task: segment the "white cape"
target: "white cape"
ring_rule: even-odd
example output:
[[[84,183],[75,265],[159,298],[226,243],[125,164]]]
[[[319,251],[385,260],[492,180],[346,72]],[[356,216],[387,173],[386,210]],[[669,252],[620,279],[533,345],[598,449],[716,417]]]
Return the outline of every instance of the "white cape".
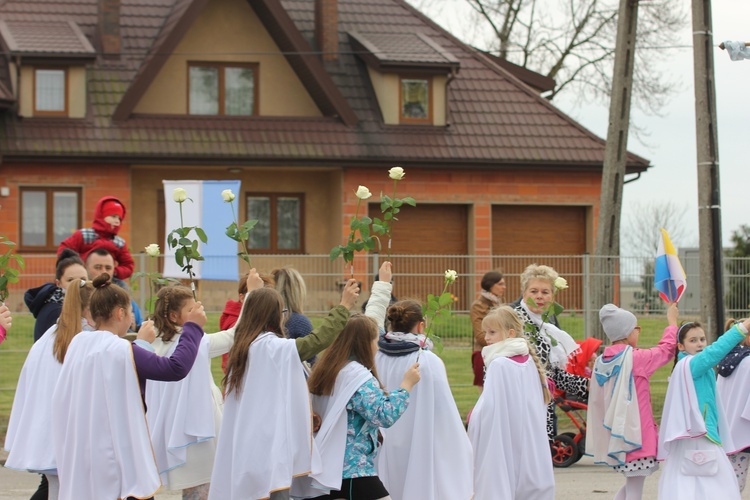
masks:
[[[188,375],[181,381],[167,382],[148,380],[146,386],[146,396],[147,416],[158,467],[164,485],[170,487],[168,471],[185,465],[188,457],[188,446],[206,442],[203,446],[210,445],[209,460],[202,464],[196,464],[198,470],[193,470],[198,485],[208,482],[212,471],[216,432],[220,422],[216,422],[217,415],[213,398],[213,382],[211,378],[208,337],[204,333],[194,365]],[[178,337],[167,345],[166,353],[156,352],[160,355],[170,356],[176,348]]]
[[[270,493],[290,489],[293,477],[307,475],[318,470],[320,457],[313,445],[311,406],[304,371],[294,340],[280,338],[269,331],[260,335],[251,345],[241,394],[233,392],[225,397],[224,418],[218,440],[209,498],[216,500],[260,499],[269,497]]]
[[[729,377],[717,376],[717,393],[728,424],[728,432],[732,439],[735,450],[740,451],[750,446],[750,356],[740,363]]]
[[[52,440],[52,397],[62,366],[52,353],[58,325],[53,325],[45,333],[31,348],[25,361],[19,377],[5,440],[5,449],[10,451],[5,466],[9,468],[34,472],[55,473],[56,465],[54,450],[50,444]]]
[[[473,459],[472,448],[450,389],[444,364],[441,359],[430,351],[423,350],[419,358],[421,381],[412,389],[408,408],[393,426],[387,429],[381,429],[384,439],[377,461],[378,475],[393,500],[404,500],[422,498],[434,500],[469,500],[473,493]],[[379,377],[389,392],[399,387],[408,368],[416,362],[418,353],[401,356],[391,356],[378,352],[376,356],[376,365]]]
[[[537,368],[531,356],[522,364],[501,356],[494,360],[487,368],[484,390],[472,412],[468,432],[474,451],[474,500],[553,500],[555,495],[552,463],[546,428],[546,409]]]
[[[60,480],[60,500],[96,500],[134,497],[147,498],[154,495],[161,485],[151,444],[132,351],[130,343],[106,331],[85,331],[76,335],[69,346],[53,397],[52,435]]]
[[[712,498],[727,500],[740,500],[739,488],[733,468],[725,454],[734,447],[726,430],[726,424],[719,400],[717,404],[719,433],[722,439],[724,448],[710,441],[706,436],[707,432],[701,411],[698,405],[697,395],[689,364],[691,356],[686,356],[677,363],[670,378],[665,401],[659,436],[658,460],[665,460],[659,483],[659,500],[683,500],[687,498],[703,499]]]
[[[616,357],[606,362],[601,355],[597,358],[591,383],[587,415],[587,429],[586,452],[594,457],[594,462],[612,467],[623,464],[627,461],[626,454],[642,448],[642,437],[639,404],[632,372],[633,366],[633,349],[629,346]],[[602,386],[599,382],[599,378],[607,378]]]
[[[344,460],[347,437],[347,415],[346,406],[358,389],[366,382],[373,377],[372,373],[360,363],[352,361],[343,367],[337,376],[332,394],[328,396],[313,396],[313,409],[321,418],[321,426],[315,436],[315,443],[321,458],[322,466],[320,470],[306,477],[302,477],[295,480],[292,490],[292,497],[313,497],[327,494],[332,490],[341,490]]]

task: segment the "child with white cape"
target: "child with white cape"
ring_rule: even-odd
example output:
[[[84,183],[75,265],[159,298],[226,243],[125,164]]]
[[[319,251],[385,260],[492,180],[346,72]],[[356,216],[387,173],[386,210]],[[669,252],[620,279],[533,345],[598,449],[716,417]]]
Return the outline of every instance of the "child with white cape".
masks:
[[[747,477],[748,465],[750,465],[750,362],[746,361],[750,353],[750,337],[746,337],[741,343],[734,347],[718,365],[717,390],[722,407],[728,423],[730,433],[734,446],[738,451],[728,457],[734,468],[741,493],[744,489]],[[725,329],[730,329],[737,322],[731,319],[725,324]]]
[[[433,500],[470,500],[473,494],[473,452],[448,382],[445,366],[440,358],[431,351],[432,342],[425,338],[422,306],[414,300],[398,301],[388,308],[389,331],[380,337],[375,362],[384,387],[390,391],[397,389],[405,371],[419,359],[421,380],[412,390],[408,409],[392,427],[381,431],[384,437],[378,460],[378,475],[394,500],[425,498]],[[382,314],[377,320],[383,325]]]
[[[486,371],[484,390],[472,412],[468,432],[474,451],[474,500],[554,500],[554,478],[546,429],[546,406],[550,399],[546,376],[535,353],[523,335],[523,325],[513,309],[507,306],[500,306],[491,310],[481,323],[487,344],[482,350]]]
[[[732,442],[718,397],[713,367],[736,345],[747,336],[750,320],[746,320],[727,331],[708,347],[704,329],[697,322],[683,324],[678,331],[678,361],[670,377],[663,412],[659,442],[658,458],[665,461],[659,484],[659,500],[673,499],[677,500],[719,498],[723,500],[740,499],[739,487],[731,464],[726,455],[738,451]]]
[[[400,388],[387,394],[378,380],[374,360],[379,335],[377,325],[372,318],[354,314],[341,334],[316,364],[308,382],[315,410],[322,418],[321,426],[315,438],[322,460],[322,470],[297,483],[292,494],[320,499],[349,499],[366,500],[391,499],[378,477],[375,466],[378,450],[378,427],[388,428],[393,425],[404,412],[409,402],[409,393],[420,378],[418,365],[414,364],[405,372]]]
[[[226,395],[222,427],[219,435],[209,497],[218,500],[263,499],[280,500],[289,498],[293,478],[320,471],[320,458],[313,445],[312,415],[302,359],[308,359],[327,347],[340,332],[359,293],[356,280],[350,279],[344,288],[341,304],[331,311],[326,331],[313,332],[305,337],[294,339],[285,338],[283,332],[283,301],[276,289],[257,288],[246,296],[241,319],[236,324],[235,342],[230,351],[224,385]]]

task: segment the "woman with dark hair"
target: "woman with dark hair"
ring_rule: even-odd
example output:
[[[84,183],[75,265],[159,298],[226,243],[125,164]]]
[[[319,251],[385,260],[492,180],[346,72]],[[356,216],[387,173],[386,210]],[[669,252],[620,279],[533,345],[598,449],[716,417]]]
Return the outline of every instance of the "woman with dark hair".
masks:
[[[474,376],[473,385],[477,386],[481,395],[484,382],[484,363],[481,353],[483,347],[487,345],[484,338],[484,334],[482,330],[482,321],[492,308],[502,304],[506,287],[506,283],[503,274],[496,271],[491,271],[484,274],[481,281],[481,289],[477,298],[471,305],[470,314],[473,333],[473,342],[472,365]]]
[[[24,296],[24,301],[36,320],[34,331],[34,341],[36,342],[49,328],[55,324],[62,310],[63,301],[68,284],[76,280],[87,280],[88,276],[84,263],[78,254],[70,249],[65,249],[60,253],[56,265],[55,279],[54,283],[47,283],[39,287],[27,290]]]

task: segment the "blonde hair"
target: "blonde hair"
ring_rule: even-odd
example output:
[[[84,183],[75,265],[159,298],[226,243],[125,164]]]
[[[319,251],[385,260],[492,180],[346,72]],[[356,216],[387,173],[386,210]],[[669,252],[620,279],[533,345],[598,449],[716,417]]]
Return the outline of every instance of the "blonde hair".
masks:
[[[541,280],[548,281],[550,285],[554,287],[554,281],[560,276],[552,267],[544,265],[539,265],[535,263],[528,266],[527,267],[520,276],[522,293],[527,291],[529,282],[536,279]]]
[[[75,279],[69,283],[66,291],[61,313],[58,322],[55,340],[53,346],[53,353],[56,359],[63,364],[68,347],[74,336],[83,331],[82,320],[83,311],[89,306],[89,302],[94,290],[93,284],[89,281]]]
[[[516,338],[522,338],[527,341],[530,355],[534,362],[538,372],[543,394],[544,403],[548,405],[551,400],[551,395],[548,384],[545,370],[541,363],[534,347],[525,337],[523,324],[514,310],[509,306],[503,304],[492,309],[482,321],[482,328],[486,329],[489,325],[500,331],[505,332],[505,340],[510,336],[510,331],[513,330]]]
[[[306,286],[302,275],[296,270],[290,267],[283,267],[271,271],[271,275],[275,281],[275,288],[281,294],[285,307],[292,313],[302,313],[304,304],[306,299]]]

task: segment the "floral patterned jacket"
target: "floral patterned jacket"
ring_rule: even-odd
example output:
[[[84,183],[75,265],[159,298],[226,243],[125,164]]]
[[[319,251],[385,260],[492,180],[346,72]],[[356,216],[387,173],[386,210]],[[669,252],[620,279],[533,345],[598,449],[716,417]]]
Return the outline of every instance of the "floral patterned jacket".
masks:
[[[388,428],[393,425],[408,407],[409,399],[409,392],[401,388],[388,393],[381,389],[377,380],[373,377],[362,385],[355,393],[347,404],[347,437],[343,473],[343,479],[361,477],[376,476],[375,460],[378,452],[378,427]]]

